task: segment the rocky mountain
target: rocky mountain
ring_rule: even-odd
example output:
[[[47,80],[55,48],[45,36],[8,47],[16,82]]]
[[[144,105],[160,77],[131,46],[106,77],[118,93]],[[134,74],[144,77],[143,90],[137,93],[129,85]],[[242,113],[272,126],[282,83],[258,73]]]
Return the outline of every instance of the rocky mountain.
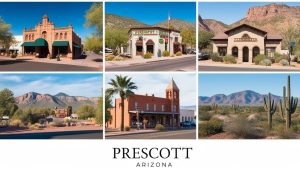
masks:
[[[99,99],[95,97],[91,98],[80,96],[70,96],[64,93],[59,93],[55,95],[45,94],[41,94],[33,92],[29,92],[21,96],[15,97],[15,100],[17,104],[20,108],[56,108],[54,107],[64,108],[68,106],[72,106],[75,111],[78,108],[82,105],[87,104],[92,105],[96,105],[98,100]]]
[[[245,11],[245,17],[234,23],[227,25],[219,21],[214,20],[210,19],[203,19],[202,23],[199,22],[199,26],[202,27],[204,22],[207,27],[209,27],[210,31],[217,33],[221,31],[222,32],[228,29],[245,23],[264,30],[271,34],[281,34],[285,28],[286,29],[288,25],[292,25],[299,29],[300,29],[300,6],[290,6],[283,4],[272,3],[267,5],[261,6],[257,6],[249,8],[248,11]]]
[[[148,25],[137,20],[131,18],[125,17],[120,16],[112,14],[106,14],[105,16],[106,28],[121,29],[128,29],[132,27],[136,27],[153,26],[165,27],[166,29],[168,26],[168,22],[167,20],[153,25]],[[190,22],[178,19],[171,19],[171,25],[176,29],[181,30],[185,28],[196,29],[195,24]]]
[[[233,104],[246,105],[263,105],[264,101],[264,97],[268,95],[264,94],[260,94],[256,92],[249,90],[245,90],[247,91],[243,91],[234,93],[227,95],[221,94],[217,94],[210,97],[207,97],[199,96],[199,101],[198,99],[199,105],[205,105],[215,103],[221,105],[229,105]],[[272,95],[272,99],[274,99],[277,104],[279,102],[281,98],[280,96]]]

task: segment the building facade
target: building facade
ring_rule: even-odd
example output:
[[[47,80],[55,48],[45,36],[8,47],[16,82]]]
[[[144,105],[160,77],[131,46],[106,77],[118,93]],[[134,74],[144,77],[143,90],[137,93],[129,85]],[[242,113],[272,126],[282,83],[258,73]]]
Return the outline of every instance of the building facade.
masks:
[[[53,109],[54,113],[54,116],[57,118],[63,118],[68,117],[72,115],[72,108],[73,107],[69,106],[66,108],[59,108],[55,107],[54,111]]]
[[[182,45],[182,38],[180,34],[180,31],[172,29],[168,29],[160,27],[141,27],[139,28],[131,28],[128,33],[129,33],[129,37],[128,48],[129,52],[133,58],[138,56],[142,56],[146,53],[148,52],[152,53],[154,57],[161,57],[163,52],[165,51],[169,51],[171,56],[178,52],[182,52],[184,48],[184,45]]]
[[[195,110],[187,109],[181,109],[180,112],[180,122],[183,122],[188,121],[196,123],[196,119]]]
[[[247,62],[252,63],[255,57],[260,54],[264,54],[269,57],[274,57],[274,52],[281,53],[281,44],[282,38],[278,35],[271,35],[264,31],[246,24],[243,24],[228,30],[223,33],[216,34],[212,39],[213,53],[218,53],[220,56],[231,55],[237,58],[238,63]]]
[[[42,22],[38,24],[32,29],[23,29],[23,42],[22,46],[23,48],[22,53],[23,51],[23,56],[27,55],[28,56],[33,56],[41,58],[54,58],[58,55],[63,56],[70,59],[76,59],[81,57],[82,47],[81,43],[81,39],[74,31],[72,25],[66,27],[56,28],[53,22],[50,22],[47,16],[43,16]]]
[[[132,128],[136,128],[138,123],[143,123],[149,128],[154,128],[157,124],[161,124],[168,128],[175,127],[177,128],[180,127],[180,97],[179,93],[180,91],[173,79],[172,80],[166,89],[166,98],[156,97],[153,95],[133,95],[124,100],[124,125]],[[108,123],[108,128],[121,128],[121,121],[122,109],[121,105],[121,99],[119,98],[115,100],[115,108],[110,109],[111,119]]]

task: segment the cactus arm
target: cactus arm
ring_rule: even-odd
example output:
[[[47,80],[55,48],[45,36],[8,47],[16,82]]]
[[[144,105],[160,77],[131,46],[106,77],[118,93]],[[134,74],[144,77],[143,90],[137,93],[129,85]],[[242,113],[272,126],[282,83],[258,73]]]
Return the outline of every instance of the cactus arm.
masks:
[[[284,102],[283,104],[281,98],[280,100],[279,106],[279,110],[281,117],[281,118],[285,120],[286,118],[285,117],[285,113]]]

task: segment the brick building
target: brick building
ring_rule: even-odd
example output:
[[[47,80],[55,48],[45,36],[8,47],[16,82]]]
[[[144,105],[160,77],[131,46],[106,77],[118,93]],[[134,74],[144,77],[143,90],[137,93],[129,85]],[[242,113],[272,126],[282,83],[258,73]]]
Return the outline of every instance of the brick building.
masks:
[[[55,27],[54,23],[49,21],[48,17],[46,15],[42,17],[42,22],[38,24],[32,29],[23,29],[23,41],[22,48],[23,46],[22,55],[25,56],[33,56],[41,58],[55,58],[58,54],[67,58],[72,59],[80,58],[82,50],[81,39],[74,31],[72,25],[65,27],[61,27],[59,28]]]
[[[125,127],[128,126],[132,128],[137,127],[136,124],[138,122],[142,123],[145,119],[147,122],[146,126],[149,128],[154,127],[158,124],[162,124],[166,127],[180,127],[180,100],[179,89],[173,79],[172,79],[170,83],[167,87],[165,93],[166,91],[166,98],[156,97],[153,95],[133,95],[125,99],[124,105],[125,109],[124,114],[124,123]],[[115,99],[115,107],[110,110],[112,118],[108,125],[109,128],[121,128],[121,115],[122,107],[120,106],[121,100],[120,98]]]

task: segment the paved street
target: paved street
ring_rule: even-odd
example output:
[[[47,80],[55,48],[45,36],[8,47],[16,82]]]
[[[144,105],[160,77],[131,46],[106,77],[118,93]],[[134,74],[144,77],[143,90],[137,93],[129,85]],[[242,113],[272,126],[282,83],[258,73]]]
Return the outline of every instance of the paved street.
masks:
[[[245,72],[249,71],[253,72],[254,71],[260,71],[277,72],[286,71],[290,72],[297,71],[295,72],[300,71],[300,69],[298,70],[292,69],[294,70],[288,69],[278,69],[262,68],[249,68],[233,67],[227,67],[211,66],[206,66],[200,65],[202,66],[198,66],[198,71],[247,71]]]
[[[0,134],[0,139],[102,139],[103,137],[103,131],[101,130],[85,130],[83,131],[72,131],[54,132],[49,132],[33,133],[29,133],[11,134]]]
[[[186,58],[172,59],[168,60],[154,61],[146,63],[137,63],[129,65],[124,66],[112,67],[106,67],[106,70],[109,71],[183,71],[196,70],[196,62],[195,57],[184,57]]]
[[[103,69],[99,66],[98,70],[97,68],[80,66],[74,65],[61,64],[45,63],[41,63],[25,60],[0,60],[0,71],[98,71]]]
[[[194,129],[189,129],[187,130],[179,130],[171,131],[155,132],[151,133],[133,134],[124,135],[112,136],[106,137],[106,139],[196,139],[196,130]]]

